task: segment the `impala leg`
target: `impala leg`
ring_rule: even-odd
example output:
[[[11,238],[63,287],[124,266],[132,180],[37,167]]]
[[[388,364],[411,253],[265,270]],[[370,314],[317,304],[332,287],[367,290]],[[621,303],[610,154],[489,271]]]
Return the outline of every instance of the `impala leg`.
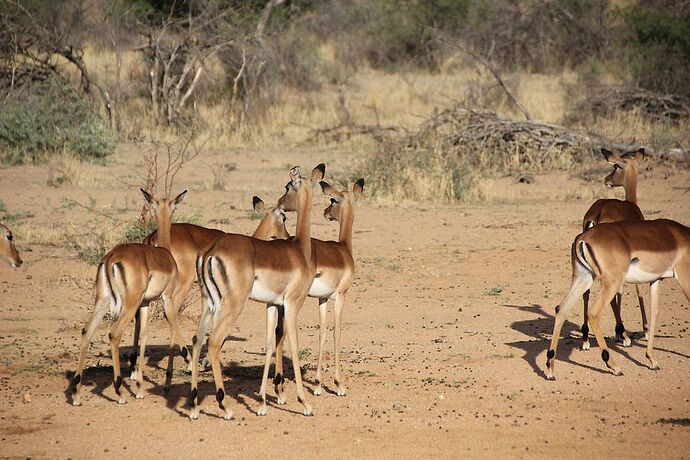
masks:
[[[171,295],[164,293],[163,298],[164,313],[170,328],[170,343],[169,356],[166,374],[166,381],[164,387],[164,392],[168,393],[171,387],[171,383],[173,371],[173,364],[175,352],[175,345],[179,350],[181,355],[186,363],[188,363],[188,351],[182,339],[177,322],[177,309],[179,304],[175,301],[179,295],[175,294]]]
[[[273,382],[277,400],[277,404],[282,405],[286,403],[286,397],[284,387],[283,358],[283,346],[286,335],[285,332],[285,311],[284,306],[278,307],[278,319],[275,331],[276,345],[275,373]]]
[[[96,301],[94,309],[89,318],[85,326],[81,331],[81,342],[79,358],[77,369],[71,383],[72,389],[72,403],[75,407],[81,405],[80,391],[82,382],[83,372],[86,353],[96,330],[108,309],[109,305],[109,298],[99,297]]]
[[[589,322],[601,350],[601,355],[608,368],[612,370],[615,375],[623,375],[620,369],[616,364],[611,355],[601,329],[599,322],[605,304],[608,300],[613,299],[617,291],[617,286],[613,283],[608,282],[602,277],[602,290],[595,302],[590,315]]]
[[[637,296],[640,309],[643,329],[645,339],[648,339],[648,323],[644,303],[644,299],[640,291],[640,288],[638,284],[635,284],[635,288]]]
[[[327,298],[320,298],[319,300],[319,337],[318,360],[316,376],[316,385],[313,390],[313,394],[317,396],[322,395],[322,378],[323,356],[323,350],[326,338],[327,320]]]
[[[122,394],[121,388],[122,382],[120,363],[119,349],[121,338],[125,328],[132,320],[138,309],[140,299],[130,295],[125,298],[120,316],[113,325],[109,334],[113,362],[114,382],[114,388],[117,395],[119,405],[127,403]]]
[[[589,334],[588,319],[588,310],[590,294],[590,289],[588,289],[582,294],[583,302],[583,317],[584,315],[583,323],[581,328],[582,336],[582,343],[581,350],[589,350],[590,348]]]
[[[334,336],[335,358],[335,378],[334,382],[337,388],[337,396],[346,396],[346,390],[342,382],[340,362],[340,354],[341,348],[340,344],[342,324],[342,314],[345,301],[345,293],[338,293],[335,300],[334,317]]]
[[[199,414],[198,397],[198,385],[199,361],[202,344],[209,326],[211,320],[212,314],[205,303],[202,307],[202,312],[197,333],[192,340],[192,349],[191,370],[192,374],[190,396],[189,398],[191,407],[190,415],[190,419],[195,420],[197,419]]]
[[[303,406],[303,415],[308,416],[313,415],[313,409],[307,400],[303,385],[299,356],[299,350],[297,330],[297,315],[299,306],[303,303],[304,299],[294,299],[291,301],[286,301],[285,310],[285,326],[289,341],[290,349],[297,392],[298,400]]]
[[[592,276],[589,272],[576,265],[570,290],[561,304],[555,308],[556,313],[555,317],[554,328],[549,349],[547,353],[547,358],[545,374],[547,379],[551,380],[555,380],[554,367],[555,369],[555,357],[559,338],[562,327],[565,321],[570,314],[573,307],[579,298],[591,287],[593,280]]]
[[[141,309],[135,314],[135,326],[134,333],[132,350],[129,357],[130,365],[130,380],[137,381],[137,362],[138,356],[137,351],[139,347],[139,341],[141,325],[141,321],[140,317]]]
[[[621,312],[622,294],[619,290],[614,296],[610,303],[616,321],[615,332],[615,342],[621,342],[624,347],[631,347],[631,340],[628,334],[625,329],[622,319]]]
[[[226,420],[230,420],[234,414],[227,406],[225,400],[225,393],[219,354],[221,348],[232,328],[241,310],[238,306],[233,305],[234,308],[229,308],[225,317],[216,322],[215,327],[208,340],[208,356],[211,363],[216,389],[216,397],[219,407],[223,412],[223,416]]]
[[[145,352],[146,334],[148,319],[148,312],[149,308],[147,304],[139,308],[139,312],[135,315],[140,323],[140,333],[139,356],[138,363],[132,373],[135,377],[136,383],[136,390],[135,399],[141,399],[144,397],[142,388],[143,380],[143,368]]]
[[[267,411],[266,397],[267,385],[271,357],[276,347],[275,336],[275,331],[278,320],[278,307],[274,305],[267,305],[266,314],[266,339],[265,362],[259,394],[261,398],[261,403],[259,408],[257,411],[257,415],[266,415]]]
[[[654,370],[659,369],[658,363],[653,356],[653,349],[654,337],[659,308],[659,289],[660,281],[658,280],[650,284],[650,296],[651,310],[650,308],[651,317],[646,355],[650,362],[650,368]]]

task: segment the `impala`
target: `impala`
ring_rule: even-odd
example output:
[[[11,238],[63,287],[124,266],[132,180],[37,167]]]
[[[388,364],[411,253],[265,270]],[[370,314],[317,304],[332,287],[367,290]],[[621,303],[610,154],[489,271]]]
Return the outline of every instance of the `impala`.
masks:
[[[644,147],[621,155],[615,154],[602,147],[601,152],[606,160],[613,165],[613,172],[607,176],[604,181],[607,187],[623,187],[625,191],[625,200],[611,199],[599,199],[589,208],[583,219],[583,232],[597,224],[621,221],[640,221],[645,219],[637,204],[637,188],[638,164],[644,157]],[[621,316],[621,304],[622,296],[618,293],[610,302],[616,321],[616,341],[622,341],[624,347],[631,346],[631,341],[624,327]],[[590,291],[589,289],[583,294],[584,314],[584,321],[581,329],[583,337],[582,350],[590,349],[588,321],[588,307]],[[647,338],[647,331],[648,327],[643,298],[640,293],[639,286],[635,284],[636,291],[640,308],[645,338]]]
[[[197,276],[197,263],[218,238],[226,234],[224,231],[186,223],[171,224],[171,231],[170,250],[177,265],[178,271],[178,288],[180,302],[185,300]],[[253,196],[253,208],[262,218],[253,236],[259,238],[268,240],[276,238],[287,239],[289,235],[285,227],[285,214],[276,208],[267,209],[264,202],[258,197]],[[133,350],[130,356],[130,367],[132,371],[132,379],[136,379],[136,372],[137,352],[141,319],[138,314],[135,318],[135,328]],[[157,229],[144,239],[142,243],[155,246],[159,245],[158,233]]]
[[[659,281],[666,278],[675,278],[690,301],[690,229],[672,220],[660,219],[648,221],[627,221],[599,224],[576,237],[571,249],[572,281],[570,290],[561,304],[556,309],[554,329],[550,347],[547,353],[546,374],[547,379],[555,379],[554,369],[556,349],[561,329],[575,302],[592,284],[597,276],[601,281],[601,290],[590,311],[589,321],[602,352],[602,358],[606,364],[618,376],[622,372],[612,359],[600,328],[599,321],[604,305],[620,292],[624,283],[650,283],[651,317],[646,355],[650,362],[650,369],[658,369],[659,365],[653,356],[653,344],[659,306]]]
[[[2,224],[0,224],[0,258],[7,260],[10,264],[12,268],[17,268],[21,266],[23,262],[15,246],[13,235],[9,228]]]
[[[126,402],[121,393],[121,383],[119,349],[122,334],[139,310],[140,313],[140,326],[139,363],[134,371],[137,389],[135,395],[137,399],[143,398],[142,386],[143,376],[143,359],[145,350],[148,303],[159,298],[163,300],[165,316],[171,329],[170,351],[166,376],[165,389],[170,387],[173,367],[174,345],[178,346],[183,358],[187,361],[188,352],[182,341],[176,319],[180,297],[177,266],[170,250],[170,241],[171,217],[177,206],[185,198],[186,190],[173,199],[158,199],[141,189],[146,201],[154,210],[159,232],[159,247],[140,243],[122,244],[115,247],[103,257],[98,267],[95,285],[95,308],[81,332],[81,347],[77,370],[72,380],[73,392],[73,405],[81,405],[80,390],[86,352],[96,329],[108,309],[113,317],[117,318],[110,331],[109,336],[112,353],[115,391],[121,404]]]
[[[232,412],[225,403],[225,393],[218,353],[248,299],[283,307],[285,319],[284,326],[289,338],[298,398],[303,407],[303,415],[313,415],[312,407],[307,401],[302,382],[298,352],[297,315],[307,295],[315,268],[311,263],[310,215],[313,189],[324,175],[325,166],[321,164],[314,168],[309,178],[301,177],[299,167],[290,169],[291,186],[298,191],[297,229],[295,237],[287,240],[276,239],[268,241],[237,234],[228,234],[218,239],[204,257],[201,266],[204,303],[199,328],[193,342],[192,367],[192,380],[190,398],[191,407],[190,418],[197,419],[199,414],[198,397],[198,360],[203,338],[213,315],[215,327],[208,339],[208,356],[211,363],[216,389],[216,398],[225,419],[232,419]],[[274,320],[267,315],[267,324]]]
[[[364,179],[360,178],[353,186],[351,191],[339,191],[325,182],[320,182],[324,194],[330,197],[331,203],[324,211],[324,217],[329,220],[339,222],[340,226],[338,241],[324,241],[312,238],[312,262],[316,267],[315,275],[307,296],[319,299],[319,321],[320,329],[316,386],[313,391],[316,396],[322,393],[322,383],[323,351],[326,335],[327,301],[335,298],[334,319],[334,342],[336,395],[341,396],[347,395],[342,381],[340,365],[340,340],[342,328],[342,314],[347,293],[354,279],[355,268],[352,247],[352,230],[354,219],[355,204],[364,189]],[[285,335],[277,328],[276,345],[275,389],[279,404],[285,401],[282,378],[282,346]],[[286,192],[278,203],[287,211],[296,211],[296,194],[288,184]],[[266,349],[266,359],[263,382],[266,381],[270,359],[270,341]],[[262,392],[262,409],[265,414],[265,392]]]

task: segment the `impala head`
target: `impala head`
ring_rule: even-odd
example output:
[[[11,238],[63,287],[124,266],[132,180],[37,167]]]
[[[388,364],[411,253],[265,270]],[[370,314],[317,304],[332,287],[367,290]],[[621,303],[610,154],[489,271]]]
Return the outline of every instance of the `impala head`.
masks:
[[[4,225],[0,223],[0,258],[7,260],[13,268],[17,268],[21,266],[23,262],[15,246],[12,232]]]
[[[253,196],[253,210],[263,217],[258,227],[253,236],[256,238],[267,240],[274,239],[288,239],[290,236],[286,228],[285,223],[287,218],[284,212],[277,207],[267,208],[264,202],[257,196]]]
[[[292,212],[297,211],[299,202],[299,195],[303,192],[311,193],[325,174],[325,166],[322,162],[312,170],[310,177],[302,177],[300,171],[300,166],[295,166],[290,171],[290,180],[285,187],[285,193],[278,201],[277,207],[282,210],[288,212]]]
[[[352,209],[363,191],[365,181],[363,178],[359,178],[352,186],[352,191],[339,191],[334,187],[323,181],[320,182],[323,193],[330,198],[330,204],[324,211],[324,217],[331,221],[336,221],[340,222],[343,216],[344,209]]]
[[[145,200],[153,211],[158,222],[165,221],[166,219],[170,219],[177,207],[177,205],[183,201],[188,191],[186,190],[175,197],[171,199],[159,199],[142,188],[140,188]]]
[[[638,162],[644,158],[645,154],[644,148],[618,155],[605,148],[601,148],[601,152],[607,161],[613,165],[613,170],[604,180],[606,186],[611,187],[615,187],[624,186],[627,178],[631,177],[631,175],[637,175],[638,171]]]

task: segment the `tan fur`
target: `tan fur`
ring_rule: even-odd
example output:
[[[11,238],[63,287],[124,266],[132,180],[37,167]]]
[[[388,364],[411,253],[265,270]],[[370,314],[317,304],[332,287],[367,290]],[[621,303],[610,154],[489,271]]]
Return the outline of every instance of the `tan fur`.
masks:
[[[334,342],[336,395],[343,397],[346,393],[341,374],[340,357],[340,342],[342,327],[342,314],[347,293],[354,279],[355,269],[352,248],[352,228],[354,220],[354,210],[357,199],[363,191],[364,179],[360,179],[353,186],[352,191],[341,192],[325,182],[321,182],[323,193],[331,198],[331,203],[324,211],[324,218],[340,223],[339,241],[324,241],[312,238],[312,262],[316,267],[315,276],[308,295],[319,299],[319,319],[320,329],[316,386],[313,391],[315,395],[320,395],[322,391],[323,348],[325,343],[327,312],[327,301],[335,298],[334,319]],[[276,375],[282,374],[282,344],[284,336],[276,338]],[[288,189],[281,199],[286,211],[292,211],[296,208],[294,194]],[[282,383],[278,383],[275,389],[280,401],[283,392]],[[267,356],[266,367],[270,364]]]
[[[637,183],[639,163],[644,157],[644,152],[643,148],[620,155],[614,153],[602,147],[601,152],[607,162],[613,165],[613,170],[604,180],[605,185],[609,187],[623,187],[625,192],[625,200],[611,199],[599,199],[587,211],[583,219],[583,232],[596,224],[623,221],[642,221],[644,217],[637,204]],[[623,324],[621,313],[621,295],[616,295],[611,302],[611,307],[616,320],[616,340],[622,343],[626,347],[631,345],[631,340]],[[582,328],[583,337],[582,350],[590,349],[588,330],[588,308],[590,291],[588,289],[583,295],[584,317]],[[643,297],[640,293],[639,287],[636,283],[635,287],[642,319],[644,333],[646,339],[648,326]]]
[[[23,263],[23,262],[15,246],[14,236],[8,227],[0,223],[0,258],[5,260],[10,264],[12,268],[19,268]]]
[[[563,302],[556,309],[555,324],[549,352],[547,356],[546,378],[554,379],[555,354],[561,329],[577,298],[590,288],[595,278],[600,278],[602,287],[599,295],[596,299],[590,312],[589,320],[607,366],[618,375],[621,371],[612,358],[599,325],[599,321],[604,305],[619,293],[624,282],[650,283],[651,301],[651,317],[646,355],[652,369],[658,369],[658,364],[653,355],[654,336],[658,313],[658,293],[659,281],[666,278],[675,278],[690,301],[690,229],[674,221],[662,219],[648,221],[626,221],[600,224],[579,235],[572,244],[572,281],[570,290]]]
[[[298,168],[292,168],[290,186],[299,191],[299,202],[296,236],[292,239],[265,241],[237,234],[228,234],[218,239],[204,257],[202,267],[202,278],[204,303],[198,331],[194,341],[192,364],[191,419],[198,419],[198,361],[201,345],[212,316],[216,325],[208,340],[208,356],[212,367],[216,389],[216,397],[225,419],[232,419],[232,412],[225,403],[225,393],[218,354],[226,338],[249,298],[258,301],[282,306],[285,317],[285,329],[289,337],[298,397],[304,408],[304,415],[312,415],[312,409],[306,399],[302,382],[298,354],[297,315],[306,297],[315,268],[311,263],[310,213],[313,188],[323,176],[324,166],[320,165],[313,169],[310,179],[301,177]],[[265,396],[265,386],[261,387]]]
[[[136,399],[142,398],[143,364],[145,346],[148,309],[148,302],[159,298],[163,299],[165,313],[171,331],[170,350],[165,387],[170,388],[173,366],[174,345],[178,347],[187,362],[187,349],[183,344],[176,320],[177,310],[180,300],[180,293],[178,289],[178,269],[170,250],[170,221],[177,204],[183,200],[186,191],[182,193],[172,200],[159,200],[142,190],[145,198],[155,211],[160,237],[160,248],[138,243],[118,245],[105,255],[99,264],[95,285],[95,307],[82,332],[81,348],[77,370],[73,382],[73,405],[81,405],[80,392],[82,381],[85,355],[97,327],[109,307],[118,316],[109,333],[113,362],[115,388],[119,403],[125,403],[120,387],[122,383],[120,368],[119,347],[123,331],[139,311],[140,317],[140,340],[138,361],[134,373],[137,384]]]

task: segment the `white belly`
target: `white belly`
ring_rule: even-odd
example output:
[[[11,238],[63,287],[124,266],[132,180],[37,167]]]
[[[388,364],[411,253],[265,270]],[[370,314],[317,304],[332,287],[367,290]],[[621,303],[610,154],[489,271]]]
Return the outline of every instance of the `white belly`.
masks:
[[[264,286],[256,279],[253,284],[252,289],[250,296],[252,300],[275,305],[283,305],[283,294],[273,292],[269,289]]]
[[[308,293],[309,297],[318,298],[334,298],[335,290],[331,287],[322,282],[321,278],[315,278],[312,284]]]
[[[661,273],[653,273],[647,272],[641,269],[637,263],[632,263],[629,267],[628,271],[625,278],[625,283],[633,283],[637,284],[646,283],[650,283],[661,279],[670,278],[674,277],[674,272],[671,270]]]

